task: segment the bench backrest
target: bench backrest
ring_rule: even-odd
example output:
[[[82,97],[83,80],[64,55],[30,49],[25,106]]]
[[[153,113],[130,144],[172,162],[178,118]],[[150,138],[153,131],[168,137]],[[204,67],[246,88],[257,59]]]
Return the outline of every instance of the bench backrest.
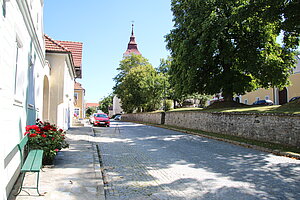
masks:
[[[20,142],[17,146],[19,150],[21,159],[21,164],[22,166],[24,161],[23,156],[23,151],[25,146],[27,145],[28,141],[28,135],[26,135]]]

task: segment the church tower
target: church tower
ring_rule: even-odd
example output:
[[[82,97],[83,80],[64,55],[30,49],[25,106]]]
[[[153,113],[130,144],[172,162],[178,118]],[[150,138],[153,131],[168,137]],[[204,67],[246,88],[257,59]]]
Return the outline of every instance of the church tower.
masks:
[[[127,50],[126,51],[123,55],[123,57],[129,56],[132,52],[133,53],[137,55],[141,55],[141,54],[138,49],[137,44],[135,40],[134,31],[134,26],[132,23],[132,30],[130,40],[128,44]]]
[[[127,49],[123,55],[123,59],[124,59],[132,54],[132,53],[137,55],[141,55],[141,54],[138,49],[137,44],[135,40],[134,31],[134,26],[132,23],[132,30],[130,38]],[[110,117],[115,115],[118,114],[123,114],[123,109],[121,107],[121,100],[115,95],[113,98],[113,103],[112,110],[109,110],[109,115]]]

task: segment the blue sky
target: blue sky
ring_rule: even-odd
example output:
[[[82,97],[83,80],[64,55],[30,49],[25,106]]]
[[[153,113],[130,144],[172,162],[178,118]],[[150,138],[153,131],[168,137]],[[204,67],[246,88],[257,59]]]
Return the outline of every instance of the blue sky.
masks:
[[[161,58],[165,58],[170,54],[167,50],[164,36],[169,33],[173,26],[172,18],[173,18],[170,8],[170,0],[126,0],[89,0],[85,1],[79,0],[46,0],[44,8],[44,27],[45,33],[55,40],[62,40],[83,42],[83,78],[78,80],[86,90],[85,102],[97,102],[102,98],[112,92],[112,88],[115,83],[113,79],[117,74],[117,69],[123,54],[127,48],[131,31],[131,21],[134,21],[134,30],[139,50],[142,54],[154,67],[158,67]]]

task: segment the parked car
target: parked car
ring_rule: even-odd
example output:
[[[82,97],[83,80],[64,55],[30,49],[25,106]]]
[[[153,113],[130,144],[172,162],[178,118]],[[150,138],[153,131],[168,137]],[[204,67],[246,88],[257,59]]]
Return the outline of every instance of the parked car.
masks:
[[[298,99],[300,99],[300,96],[298,96],[291,98],[289,101],[289,102],[294,101]]]
[[[121,115],[116,115],[114,118],[114,120],[121,120]]]
[[[95,119],[94,116],[98,113],[93,113],[90,117],[89,119],[89,123],[92,124],[94,124]]]
[[[257,101],[256,101],[252,104],[255,105],[263,105],[267,106],[274,105],[274,103],[270,100],[259,100]]]
[[[107,114],[103,113],[97,113],[94,117],[94,126],[105,126],[109,127],[110,125],[110,120]]]

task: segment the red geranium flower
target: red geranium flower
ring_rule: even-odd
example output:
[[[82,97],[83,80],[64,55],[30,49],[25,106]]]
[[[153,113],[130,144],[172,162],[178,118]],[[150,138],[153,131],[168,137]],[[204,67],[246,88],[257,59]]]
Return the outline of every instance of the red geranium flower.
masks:
[[[42,128],[46,131],[47,131],[51,129],[51,126],[49,125],[47,125]]]
[[[60,150],[58,149],[54,149],[54,151],[58,152]]]
[[[31,132],[27,131],[24,133],[24,136],[30,133]]]
[[[45,138],[48,136],[44,134],[40,135]]]
[[[40,128],[36,125],[27,125],[26,127],[26,131],[33,130],[40,131]]]
[[[36,137],[38,135],[34,133],[32,134],[30,134],[29,137]]]
[[[59,129],[59,132],[63,132],[63,130],[61,129]]]
[[[31,125],[27,125],[26,127],[26,131],[32,130],[31,129],[32,126]]]

